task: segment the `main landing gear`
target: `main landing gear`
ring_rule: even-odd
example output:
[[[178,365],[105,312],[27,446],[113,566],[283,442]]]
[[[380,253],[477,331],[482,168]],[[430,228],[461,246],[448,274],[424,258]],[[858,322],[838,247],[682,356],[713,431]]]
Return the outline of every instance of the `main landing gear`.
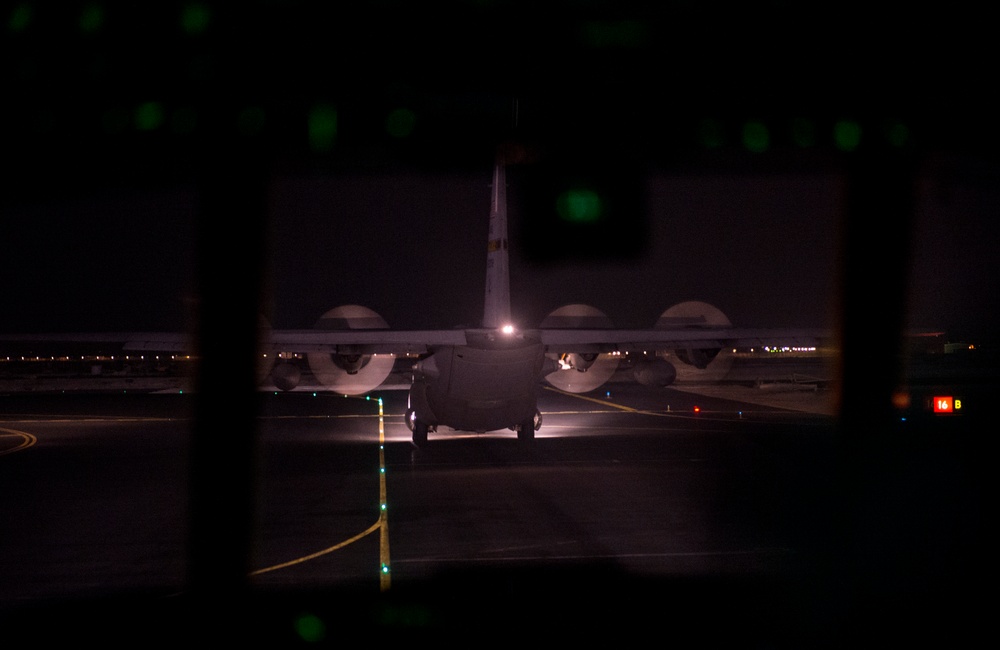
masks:
[[[540,428],[542,421],[542,416],[540,412],[536,411],[535,415],[516,427],[518,440],[525,441],[529,441],[534,440],[535,431]]]
[[[413,444],[418,447],[422,447],[426,445],[428,439],[429,425],[417,419],[412,409],[407,409],[405,416],[405,420],[408,427],[411,431]]]
[[[424,447],[427,443],[429,426],[425,423],[419,421],[415,421],[413,426],[412,437],[413,444],[418,447]]]
[[[412,433],[412,441],[415,446],[420,447],[426,446],[428,439],[428,433],[432,427],[416,418],[415,414],[412,410],[408,409],[405,416],[405,420],[408,427]],[[534,440],[536,430],[540,428],[542,421],[542,416],[540,412],[536,411],[535,415],[527,419],[519,425],[510,428],[516,431],[518,440],[523,441],[530,441]]]

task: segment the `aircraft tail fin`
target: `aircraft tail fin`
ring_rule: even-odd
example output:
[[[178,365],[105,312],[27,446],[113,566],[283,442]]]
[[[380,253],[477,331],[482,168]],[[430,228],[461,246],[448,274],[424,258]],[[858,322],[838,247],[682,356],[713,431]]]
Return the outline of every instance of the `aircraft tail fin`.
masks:
[[[507,215],[505,165],[502,153],[498,152],[493,176],[489,225],[484,313],[482,327],[487,328],[498,328],[509,323],[511,318],[508,260]]]

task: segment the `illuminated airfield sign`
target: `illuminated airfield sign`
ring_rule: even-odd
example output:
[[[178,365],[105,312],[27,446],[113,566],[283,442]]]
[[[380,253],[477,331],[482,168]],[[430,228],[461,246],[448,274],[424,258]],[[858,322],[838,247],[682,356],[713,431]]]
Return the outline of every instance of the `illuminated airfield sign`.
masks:
[[[936,396],[932,398],[932,409],[935,414],[956,414],[961,413],[962,405],[961,399],[950,396]]]

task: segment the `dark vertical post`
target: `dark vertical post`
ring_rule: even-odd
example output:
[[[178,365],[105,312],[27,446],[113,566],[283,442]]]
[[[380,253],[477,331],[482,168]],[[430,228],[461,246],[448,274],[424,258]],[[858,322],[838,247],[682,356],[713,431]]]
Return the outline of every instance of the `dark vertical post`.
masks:
[[[199,298],[196,326],[196,348],[199,361],[195,390],[195,419],[191,452],[189,587],[197,619],[220,622],[220,618],[235,614],[247,594],[254,501],[257,434],[258,396],[255,370],[258,354],[258,320],[263,271],[265,225],[267,210],[267,177],[261,156],[217,142],[208,147],[202,159],[197,253]]]
[[[840,322],[841,356],[841,412],[844,442],[849,446],[885,431],[884,427],[893,418],[893,393],[900,387],[903,374],[903,346],[910,268],[910,248],[914,214],[914,174],[912,162],[904,156],[888,154],[861,155],[848,168],[847,207],[843,226]]]
[[[844,589],[845,608],[866,619],[852,621],[858,625],[871,624],[884,631],[897,622],[905,590],[900,582],[899,555],[907,544],[898,537],[899,524],[913,516],[908,473],[900,464],[906,462],[905,443],[896,436],[898,415],[893,398],[904,382],[904,329],[906,323],[915,199],[913,161],[888,153],[863,155],[852,161],[848,168],[846,212],[844,216],[841,269],[840,334],[841,353],[840,472],[842,505],[837,546],[841,558],[833,577]]]

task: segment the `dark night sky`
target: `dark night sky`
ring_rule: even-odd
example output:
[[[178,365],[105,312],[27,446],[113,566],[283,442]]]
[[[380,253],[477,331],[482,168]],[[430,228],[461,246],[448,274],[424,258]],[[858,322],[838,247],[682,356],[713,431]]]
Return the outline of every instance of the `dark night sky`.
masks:
[[[609,251],[562,255],[558,238],[545,242],[553,258],[526,257],[527,239],[540,233],[525,226],[532,213],[517,202],[517,173],[510,173],[511,281],[514,314],[530,326],[561,304],[583,301],[604,310],[619,326],[648,326],[665,308],[684,299],[706,300],[720,308],[739,326],[831,326],[836,294],[843,184],[837,175],[819,172],[724,175],[659,173],[643,182],[645,227],[635,256],[619,257]],[[381,313],[395,327],[429,328],[476,324],[481,315],[491,171],[487,163],[480,172],[360,174],[333,177],[287,176],[273,180],[270,195],[270,318],[275,327],[309,327],[326,310],[340,304],[361,303]],[[187,187],[154,191],[117,192],[85,199],[38,202],[5,210],[9,246],[3,260],[5,329],[11,331],[170,329],[181,326],[193,284],[195,193]],[[980,336],[990,331],[997,308],[997,229],[985,227],[1000,208],[996,188],[986,183],[998,170],[977,168],[980,175],[936,172],[918,184],[911,326]],[[219,250],[218,264],[227,264],[226,250]],[[232,246],[241,245],[238,229],[233,232]]]
[[[585,302],[602,309],[620,326],[650,326],[664,309],[681,300],[704,300],[718,306],[737,326],[831,326],[836,302],[845,180],[831,153],[828,139],[808,151],[791,150],[780,134],[797,117],[811,118],[823,130],[842,116],[861,121],[869,144],[887,117],[910,124],[916,164],[910,326],[979,337],[994,331],[1000,291],[997,268],[1000,169],[987,43],[969,31],[978,21],[925,17],[938,35],[962,33],[962,48],[919,36],[925,32],[838,5],[839,24],[798,12],[790,23],[784,2],[721,25],[716,14],[678,3],[658,15],[625,11],[627,3],[530,21],[515,2],[443,6],[464,28],[427,11],[411,16],[389,1],[374,14],[310,15],[311,3],[248,5],[245,15],[217,12],[206,37],[176,35],[155,11],[110,17],[105,32],[81,38],[55,10],[35,15],[6,44],[15,86],[3,108],[4,146],[12,165],[0,210],[2,229],[0,327],[9,332],[180,328],[192,303],[198,194],[189,172],[200,163],[201,139],[218,143],[234,122],[275,157],[269,184],[269,315],[275,327],[306,328],[332,306],[355,302],[373,307],[394,327],[446,327],[478,323],[481,313],[493,147],[510,136],[510,98],[520,98],[516,138],[558,151],[567,160],[621,173],[633,202],[629,226],[578,241],[542,224],[522,169],[509,170],[513,311],[528,326],[562,303]],[[302,143],[311,107],[334,106],[339,116],[333,149],[319,154]],[[753,119],[771,124],[775,144],[766,154],[748,152],[738,144],[740,127]],[[144,132],[113,121],[153,98],[167,115],[161,126]],[[386,116],[399,107],[414,111],[414,131],[402,144],[385,134]],[[708,118],[728,128],[729,142],[713,150],[700,130]],[[192,114],[202,130],[178,132]],[[240,246],[239,224],[233,225],[231,246]],[[256,29],[274,30],[245,44]],[[592,154],[581,163],[573,158],[579,149]],[[122,30],[127,19],[144,27]]]

